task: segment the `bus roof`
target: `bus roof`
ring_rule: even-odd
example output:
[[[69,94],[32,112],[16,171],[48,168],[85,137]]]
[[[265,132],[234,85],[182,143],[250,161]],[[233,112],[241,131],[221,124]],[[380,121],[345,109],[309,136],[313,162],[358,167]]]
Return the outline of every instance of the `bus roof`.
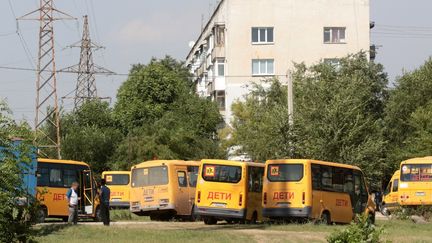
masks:
[[[203,163],[223,164],[226,165],[236,165],[240,164],[256,166],[260,166],[264,167],[266,165],[263,163],[254,162],[246,161],[238,161],[226,160],[208,159],[203,159],[202,162]]]
[[[333,162],[329,162],[316,160],[308,159],[282,159],[280,160],[269,160],[265,163],[275,164],[276,163],[314,163],[324,165],[326,165],[338,167],[352,169],[361,170],[359,167],[351,165]]]
[[[424,157],[412,158],[401,162],[401,164],[423,164],[428,163],[426,164],[432,163],[432,156],[426,156],[428,157]]]
[[[87,163],[79,161],[65,160],[52,159],[38,158],[38,162],[47,163],[67,164],[72,165],[79,165],[90,166]]]
[[[109,174],[126,174],[130,175],[131,172],[129,171],[104,171],[103,170],[102,175]]]
[[[155,166],[168,165],[194,165],[199,166],[200,162],[198,161],[193,161],[175,160],[155,160],[151,161],[146,161],[141,163],[131,167],[133,168],[131,169],[140,168],[151,167]]]

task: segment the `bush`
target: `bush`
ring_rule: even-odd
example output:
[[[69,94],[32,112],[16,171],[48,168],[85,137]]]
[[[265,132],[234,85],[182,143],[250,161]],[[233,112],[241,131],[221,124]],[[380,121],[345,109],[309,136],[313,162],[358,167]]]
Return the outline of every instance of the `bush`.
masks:
[[[411,216],[419,216],[423,218],[427,221],[431,221],[432,217],[432,206],[420,205],[422,206],[414,207],[407,207],[401,206],[399,207],[395,210],[394,211],[392,215],[397,219],[403,220],[407,220],[411,218]]]
[[[382,227],[377,227],[369,222],[367,216],[358,216],[356,221],[350,224],[348,227],[343,230],[339,230],[333,233],[326,238],[329,243],[364,243],[368,242],[373,243],[381,242],[380,237],[384,231]]]

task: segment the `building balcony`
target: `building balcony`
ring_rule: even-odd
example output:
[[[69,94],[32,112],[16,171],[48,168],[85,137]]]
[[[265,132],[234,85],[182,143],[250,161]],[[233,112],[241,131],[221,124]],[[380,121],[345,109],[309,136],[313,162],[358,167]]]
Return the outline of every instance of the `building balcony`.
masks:
[[[215,46],[212,51],[212,54],[211,55],[213,60],[217,58],[225,58],[225,46],[221,45],[219,46]]]

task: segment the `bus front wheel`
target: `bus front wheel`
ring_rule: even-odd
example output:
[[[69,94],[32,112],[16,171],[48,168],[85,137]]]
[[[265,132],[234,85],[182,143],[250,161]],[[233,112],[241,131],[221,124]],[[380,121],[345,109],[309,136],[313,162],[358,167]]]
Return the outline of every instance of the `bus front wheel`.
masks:
[[[211,217],[205,217],[204,219],[204,223],[207,225],[213,225],[217,224],[217,220],[215,218]]]
[[[47,216],[47,212],[46,208],[42,207],[40,207],[37,212],[36,217],[36,222],[39,223],[44,223]]]

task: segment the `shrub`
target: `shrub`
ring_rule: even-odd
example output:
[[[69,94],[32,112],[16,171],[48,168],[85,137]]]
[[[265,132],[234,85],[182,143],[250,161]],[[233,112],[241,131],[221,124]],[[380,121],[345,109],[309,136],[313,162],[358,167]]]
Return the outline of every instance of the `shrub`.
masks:
[[[377,227],[369,222],[368,218],[365,216],[358,216],[356,221],[352,223],[346,228],[343,230],[339,230],[333,233],[326,238],[329,243],[369,243],[374,243],[381,242],[380,237],[384,231],[382,227]]]
[[[407,220],[411,218],[411,216],[418,216],[422,217],[427,221],[431,221],[432,217],[432,206],[420,205],[422,206],[414,207],[405,207],[403,206],[399,207],[395,210],[394,211],[392,215],[397,219],[403,220]]]

